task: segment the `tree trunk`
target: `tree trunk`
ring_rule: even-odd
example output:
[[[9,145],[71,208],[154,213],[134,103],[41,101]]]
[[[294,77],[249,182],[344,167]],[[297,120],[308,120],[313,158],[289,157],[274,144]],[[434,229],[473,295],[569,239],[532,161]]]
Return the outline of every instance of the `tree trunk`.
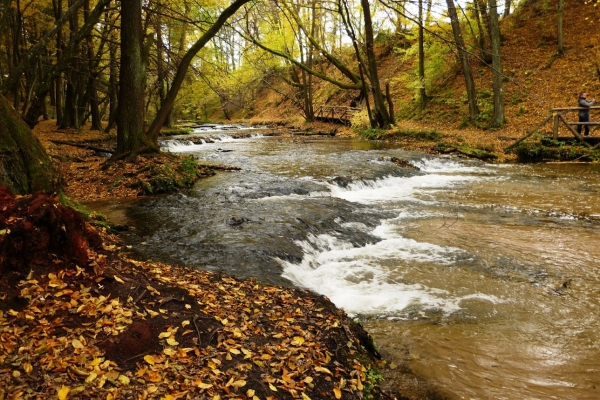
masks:
[[[91,119],[92,124],[90,129],[99,131],[102,130],[97,88],[96,80],[98,76],[97,67],[97,63],[94,59],[94,47],[91,32],[86,38],[88,66],[88,80],[86,92],[88,93]],[[87,23],[90,19],[90,7],[89,0],[84,1],[84,19]]]
[[[558,0],[557,24],[557,35],[558,39],[557,54],[559,56],[564,56],[564,51],[563,26],[563,16],[564,4],[564,0]]]
[[[58,126],[61,126],[63,121],[63,79],[60,73],[55,79],[55,103],[56,121]],[[63,52],[63,30],[61,26],[57,31],[56,44],[56,58],[58,63],[62,56]],[[56,0],[55,11],[55,18],[58,22],[62,17],[62,0]]]
[[[418,61],[419,85],[419,89],[420,107],[422,111],[425,108],[428,101],[428,97],[426,92],[425,81],[425,66],[424,43],[424,37],[423,4],[423,0],[419,0],[418,5],[418,18],[419,22],[418,35]]]
[[[128,153],[134,154],[140,151],[144,143],[143,139],[144,127],[144,92],[145,66],[142,51],[143,32],[142,27],[142,5],[140,0],[131,0],[121,2],[121,66],[119,78],[119,102],[117,127],[117,148],[116,155],[122,155]],[[158,151],[157,141],[149,146]]]
[[[511,10],[511,6],[512,0],[505,0],[505,6],[503,14],[503,18],[505,18],[509,15],[510,15]]]
[[[216,34],[225,23],[236,11],[251,0],[236,0],[229,6],[223,12],[217,19],[197,41],[191,46],[182,59],[180,63],[164,103],[161,107],[146,134],[147,142],[156,143],[157,149],[158,134],[173,106],[174,102],[184,80],[187,71],[194,57]]]
[[[494,111],[492,123],[492,127],[500,127],[505,123],[504,106],[503,81],[502,67],[500,49],[500,34],[499,19],[497,9],[497,0],[489,0],[490,16],[490,25],[491,29],[490,33],[492,50],[493,82]]]
[[[38,192],[52,193],[58,186],[58,173],[52,166],[51,161],[43,146],[4,97],[0,95],[0,185],[8,187],[15,194],[22,194]]]
[[[363,8],[365,27],[365,41],[367,61],[368,73],[372,87],[372,91],[375,109],[375,118],[379,127],[382,128],[387,128],[392,122],[392,116],[389,115],[379,81],[376,58],[374,50],[373,31],[369,1],[367,0],[361,0],[361,4]]]
[[[459,58],[461,62],[466,85],[469,108],[469,115],[471,120],[476,119],[479,114],[479,111],[477,103],[476,89],[472,74],[467,52],[465,46],[456,10],[453,0],[446,0],[448,8],[448,12],[451,23],[453,34],[458,51]]]
[[[116,123],[117,118],[118,92],[118,82],[117,53],[118,47],[112,31],[111,34],[111,40],[109,44],[109,54],[110,62],[109,69],[109,83],[108,87],[109,109],[109,116],[107,125],[105,131],[107,133],[113,128]]]
[[[486,38],[488,37],[488,33],[482,20],[483,19],[479,10],[479,6],[476,4],[474,8],[479,33],[478,38],[479,47],[482,60],[486,65],[492,62],[491,52],[488,49],[487,42]]]

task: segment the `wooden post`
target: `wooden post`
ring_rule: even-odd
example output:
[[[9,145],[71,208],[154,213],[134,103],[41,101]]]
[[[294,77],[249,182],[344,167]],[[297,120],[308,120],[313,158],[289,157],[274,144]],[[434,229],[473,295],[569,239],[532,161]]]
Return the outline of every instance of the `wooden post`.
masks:
[[[565,124],[575,137],[585,145],[590,148],[593,146],[592,145],[585,141],[583,137],[574,129],[570,126],[570,125],[561,114],[558,114],[563,123]]]
[[[559,120],[559,115],[558,117],[559,112],[554,112],[556,113],[553,113],[554,118],[553,135],[554,140],[557,140],[558,138]]]

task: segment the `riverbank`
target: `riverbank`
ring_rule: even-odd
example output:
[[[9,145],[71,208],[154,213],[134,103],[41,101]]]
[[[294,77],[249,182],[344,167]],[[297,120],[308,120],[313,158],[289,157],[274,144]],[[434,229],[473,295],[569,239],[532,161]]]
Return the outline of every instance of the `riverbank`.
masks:
[[[0,195],[1,208],[0,221],[0,294],[0,398],[39,397],[76,398],[84,394],[90,398],[116,398],[131,397],[173,399],[179,398],[316,399],[395,398],[380,389],[382,362],[367,332],[327,299],[310,292],[265,285],[255,280],[241,281],[228,276],[157,263],[143,263],[127,258],[125,245],[99,225],[92,226],[78,213],[58,203],[57,199],[42,195],[14,198],[4,190]],[[140,194],[140,187],[113,184],[115,171],[104,172],[102,150],[111,137],[99,132],[59,132],[42,130],[37,132],[65,177],[65,192],[71,201],[104,198],[109,196],[134,197]],[[157,162],[153,159],[134,166],[135,170],[118,170],[119,176],[134,177],[135,171]],[[75,142],[93,144],[94,149],[74,146]],[[69,144],[56,143],[68,135]]]
[[[47,396],[65,399],[84,394],[89,398],[153,397],[166,399],[185,398],[222,398],[229,397],[255,399],[318,398],[392,398],[378,389],[380,376],[376,369],[378,355],[368,334],[327,299],[309,292],[262,285],[255,281],[241,281],[227,276],[161,264],[136,262],[121,255],[123,248],[115,238],[87,224],[79,214],[44,195],[14,198],[5,191],[0,194],[2,201],[2,246],[0,321],[1,351],[0,356],[0,394],[2,398]]]

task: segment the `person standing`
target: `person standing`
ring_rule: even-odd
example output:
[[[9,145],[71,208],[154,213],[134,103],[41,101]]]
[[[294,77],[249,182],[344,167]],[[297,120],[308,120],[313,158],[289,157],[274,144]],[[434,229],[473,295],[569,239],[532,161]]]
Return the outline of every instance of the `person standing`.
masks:
[[[587,92],[581,92],[579,96],[578,102],[578,106],[583,109],[579,109],[579,122],[589,122],[590,110],[589,108],[595,103],[595,99],[587,101]],[[585,127],[585,132],[584,136],[589,136],[589,125],[577,125],[577,133],[581,134],[582,127]]]

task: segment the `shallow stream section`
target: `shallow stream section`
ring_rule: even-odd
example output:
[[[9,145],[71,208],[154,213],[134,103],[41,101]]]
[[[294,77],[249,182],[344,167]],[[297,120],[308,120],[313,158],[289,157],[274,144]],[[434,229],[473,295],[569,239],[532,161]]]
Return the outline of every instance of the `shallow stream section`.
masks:
[[[223,172],[201,181],[190,191],[126,204],[118,201],[90,204],[116,221],[135,227],[125,238],[139,256],[281,285],[303,287],[327,296],[340,308],[362,320],[383,353],[397,369],[408,369],[449,398],[564,399],[600,398],[600,203],[600,166],[579,164],[494,165],[409,152],[386,145],[332,138],[265,137],[258,135],[243,139],[164,143],[169,150],[195,155],[202,163],[237,166],[241,171]],[[408,161],[414,168],[402,168],[393,163],[394,158]]]

